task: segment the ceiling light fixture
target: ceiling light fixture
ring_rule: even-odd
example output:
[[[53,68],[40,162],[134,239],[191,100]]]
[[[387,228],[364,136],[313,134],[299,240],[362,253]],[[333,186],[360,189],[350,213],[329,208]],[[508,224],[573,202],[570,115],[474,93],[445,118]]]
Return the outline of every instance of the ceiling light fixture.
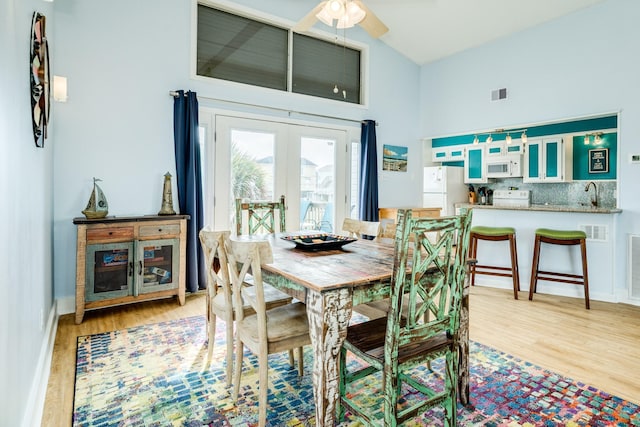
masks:
[[[521,133],[520,138],[521,143],[527,143],[527,135],[526,133],[527,129],[496,129],[489,132],[474,134],[473,144],[476,145],[479,143],[479,138],[487,134],[486,143],[489,144],[494,141],[494,136],[495,134],[498,141],[502,140],[501,135],[505,135],[504,140],[507,144],[511,144],[514,138],[509,134],[514,133]]]
[[[333,26],[333,20],[337,21],[336,25],[338,29],[350,28],[359,23],[365,18],[366,13],[358,4],[353,1],[343,0],[329,0],[316,15],[316,18],[329,26]]]

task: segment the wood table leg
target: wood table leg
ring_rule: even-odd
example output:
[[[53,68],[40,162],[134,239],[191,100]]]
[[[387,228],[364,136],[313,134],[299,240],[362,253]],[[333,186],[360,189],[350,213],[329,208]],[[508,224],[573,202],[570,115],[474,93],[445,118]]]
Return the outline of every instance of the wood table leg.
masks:
[[[339,352],[346,335],[348,323],[350,319],[352,310],[352,292],[348,289],[340,289],[323,293],[309,291],[307,295],[307,312],[314,355],[313,368],[313,385],[316,410],[316,426],[333,427],[336,416],[336,403],[339,398]]]

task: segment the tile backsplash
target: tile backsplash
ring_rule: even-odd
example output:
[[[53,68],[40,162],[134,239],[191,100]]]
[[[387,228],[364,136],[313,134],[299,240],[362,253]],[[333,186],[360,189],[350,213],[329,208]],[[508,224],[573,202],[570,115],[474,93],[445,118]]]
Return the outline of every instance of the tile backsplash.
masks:
[[[565,183],[523,183],[521,178],[513,178],[496,180],[496,182],[484,184],[473,184],[474,188],[477,193],[478,188],[482,187],[493,190],[504,190],[514,187],[520,190],[531,190],[531,204],[540,204],[563,205],[569,206],[576,205],[581,205],[590,206],[593,195],[593,188],[586,193],[585,188],[589,181],[580,181]],[[617,186],[617,181],[592,181],[596,184],[598,196],[598,204],[600,207],[617,208],[616,192]]]

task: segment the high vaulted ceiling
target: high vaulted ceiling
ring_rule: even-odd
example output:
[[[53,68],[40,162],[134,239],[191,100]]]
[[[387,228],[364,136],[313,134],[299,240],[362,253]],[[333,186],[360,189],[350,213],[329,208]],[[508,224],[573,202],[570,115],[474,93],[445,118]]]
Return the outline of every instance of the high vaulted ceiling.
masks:
[[[606,0],[362,0],[387,26],[390,31],[381,37],[384,42],[420,65],[469,49],[528,28],[533,27]]]

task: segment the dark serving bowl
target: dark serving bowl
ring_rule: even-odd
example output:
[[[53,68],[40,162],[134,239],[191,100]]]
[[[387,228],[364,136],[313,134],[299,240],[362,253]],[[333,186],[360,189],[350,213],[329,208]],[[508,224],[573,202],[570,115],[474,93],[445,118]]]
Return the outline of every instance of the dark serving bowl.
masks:
[[[308,233],[304,234],[299,234],[282,236],[281,239],[295,243],[296,248],[307,250],[323,250],[338,249],[345,245],[356,241],[357,239],[350,237],[327,233]]]

